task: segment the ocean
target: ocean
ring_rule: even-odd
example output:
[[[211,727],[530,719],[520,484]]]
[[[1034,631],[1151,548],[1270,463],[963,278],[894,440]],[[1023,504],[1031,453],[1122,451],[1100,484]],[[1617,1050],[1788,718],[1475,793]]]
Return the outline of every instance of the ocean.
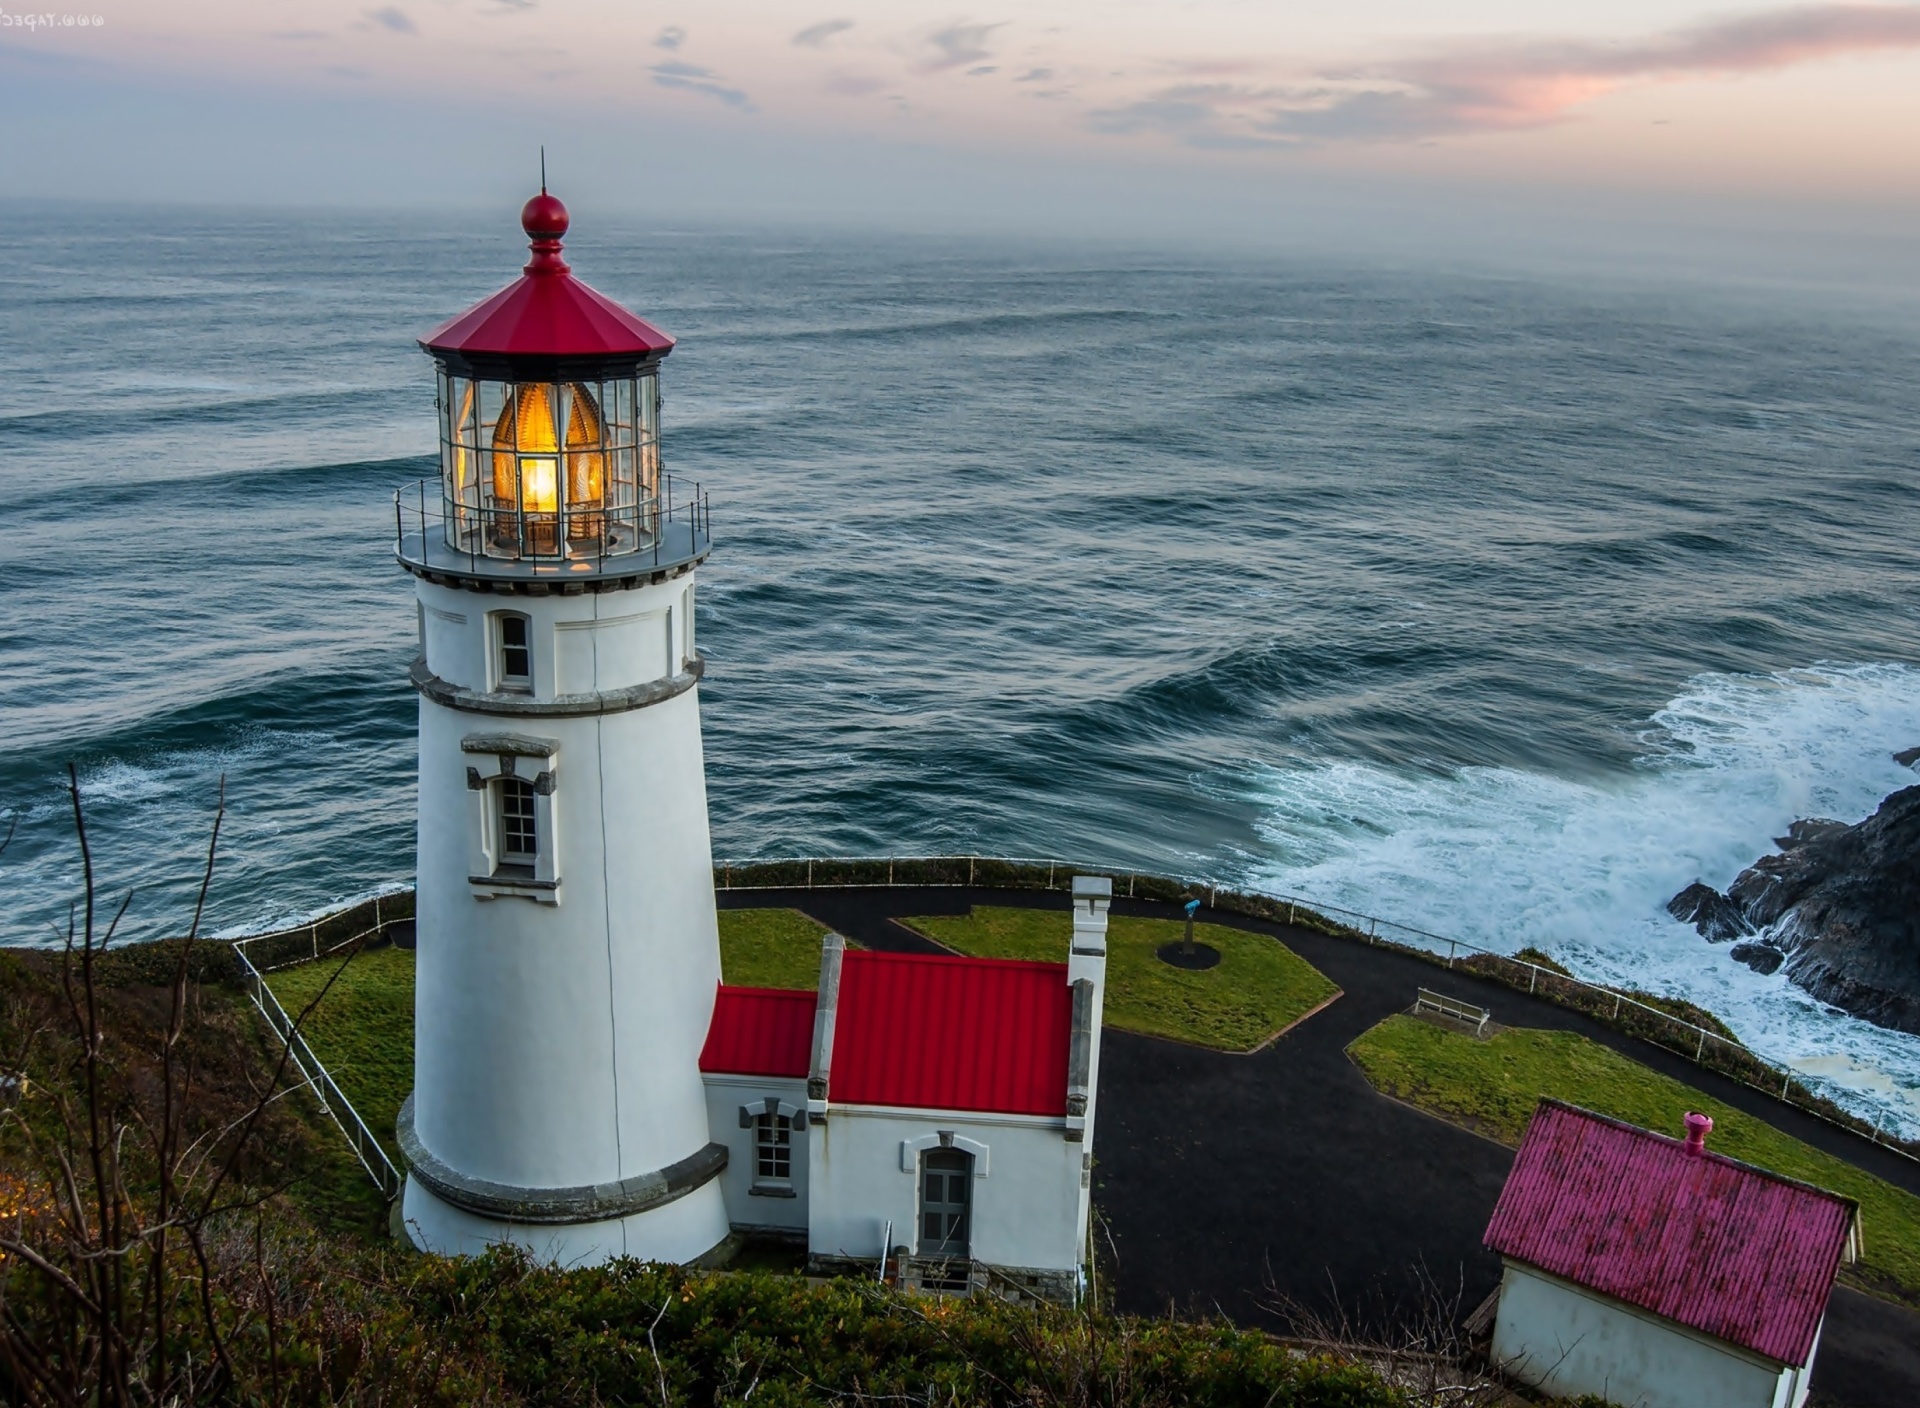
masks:
[[[1691,998],[1889,1128],[1920,1135],[1920,1039],[1871,1028],[1731,962],[1661,910],[1693,878],[1722,887],[1797,816],[1861,817],[1916,776],[1890,754],[1920,744],[1920,327],[1912,305],[1780,284],[1291,252],[1255,256],[794,231],[661,228],[576,214],[567,250],[578,274],[681,339],[664,372],[667,465],[711,493],[716,550],[701,575],[702,694],[715,851],[722,858],[969,852],[1067,858],[1297,893],[1503,950],[1543,947],[1584,975]],[[227,797],[208,927],[235,934],[409,881],[413,840],[414,606],[390,547],[393,491],[433,470],[433,382],[416,336],[511,279],[525,254],[513,217],[0,207],[0,718],[3,940],[58,943],[80,880],[62,769],[77,766],[104,895],[133,892],[129,936],[178,933],[188,921],[221,775]]]

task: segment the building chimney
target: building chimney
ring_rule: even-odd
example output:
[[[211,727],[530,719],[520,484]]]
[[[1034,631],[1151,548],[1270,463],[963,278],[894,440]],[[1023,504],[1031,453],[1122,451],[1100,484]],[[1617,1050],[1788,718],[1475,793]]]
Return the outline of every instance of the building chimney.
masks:
[[[1691,1157],[1698,1157],[1704,1154],[1706,1137],[1713,1127],[1713,1120],[1707,1115],[1695,1112],[1686,1112],[1683,1123],[1686,1131],[1683,1153]]]

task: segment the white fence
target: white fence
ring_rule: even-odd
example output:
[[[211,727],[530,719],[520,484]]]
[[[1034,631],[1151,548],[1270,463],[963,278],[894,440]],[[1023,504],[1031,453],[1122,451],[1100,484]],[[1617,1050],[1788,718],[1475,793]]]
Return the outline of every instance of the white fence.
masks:
[[[313,961],[371,938],[383,937],[389,926],[412,918],[382,915],[382,896],[374,901],[374,923],[361,931],[321,946],[319,934],[328,916],[292,930],[252,936],[232,942],[243,983],[256,1006],[286,1048],[302,1080],[347,1139],[366,1172],[388,1198],[398,1197],[405,1180],[378,1140],[298,1030],[298,1022],[289,1016],[264,980],[265,973]],[[261,967],[256,966],[248,950],[274,941],[284,948],[287,940],[311,930],[311,953]]]

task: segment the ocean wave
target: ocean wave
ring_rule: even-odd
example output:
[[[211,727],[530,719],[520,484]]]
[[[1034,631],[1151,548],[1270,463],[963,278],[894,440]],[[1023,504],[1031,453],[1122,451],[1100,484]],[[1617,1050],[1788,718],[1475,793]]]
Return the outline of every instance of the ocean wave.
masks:
[[[1693,1000],[1716,1012],[1761,1055],[1798,1066],[1855,1108],[1893,1120],[1904,1133],[1920,1133],[1920,1039],[1835,1014],[1778,974],[1762,978],[1664,914],[1665,900],[1696,878],[1722,888],[1801,816],[1858,820],[1916,776],[1890,755],[1920,742],[1920,669],[1897,663],[1825,665],[1766,675],[1702,675],[1652,716],[1639,733],[1640,757],[1627,776],[1590,782],[1507,767],[1469,767],[1427,777],[1347,760],[1251,769],[1215,785],[1262,810],[1258,830],[1277,859],[1253,864],[1255,882],[1507,952],[1529,945],[1545,949],[1588,978]]]

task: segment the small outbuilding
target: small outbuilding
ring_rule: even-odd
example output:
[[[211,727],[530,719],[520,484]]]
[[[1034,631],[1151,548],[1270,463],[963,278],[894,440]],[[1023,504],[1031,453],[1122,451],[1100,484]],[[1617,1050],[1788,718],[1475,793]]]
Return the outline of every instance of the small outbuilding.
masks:
[[[853,950],[837,934],[825,936],[818,992],[720,987],[700,1064],[714,1139],[728,1146],[722,1185],[733,1229],[742,1235],[805,1240],[810,1266],[819,1271],[861,1269],[908,1286],[954,1291],[984,1286],[1037,1299],[1077,1299],[1085,1259],[1111,881],[1103,877],[1074,878],[1072,926],[1061,924],[1062,963]]]
[[[1858,1205],[1851,1200],[1705,1150],[1711,1118],[1688,1113],[1685,1140],[1675,1139],[1549,1099],[1536,1108],[1484,1240],[1505,1263],[1493,1325],[1492,1358],[1506,1373],[1556,1396],[1590,1395],[1639,1408],[1796,1408],[1804,1402],[1829,1297],[1839,1265],[1858,1256]]]

